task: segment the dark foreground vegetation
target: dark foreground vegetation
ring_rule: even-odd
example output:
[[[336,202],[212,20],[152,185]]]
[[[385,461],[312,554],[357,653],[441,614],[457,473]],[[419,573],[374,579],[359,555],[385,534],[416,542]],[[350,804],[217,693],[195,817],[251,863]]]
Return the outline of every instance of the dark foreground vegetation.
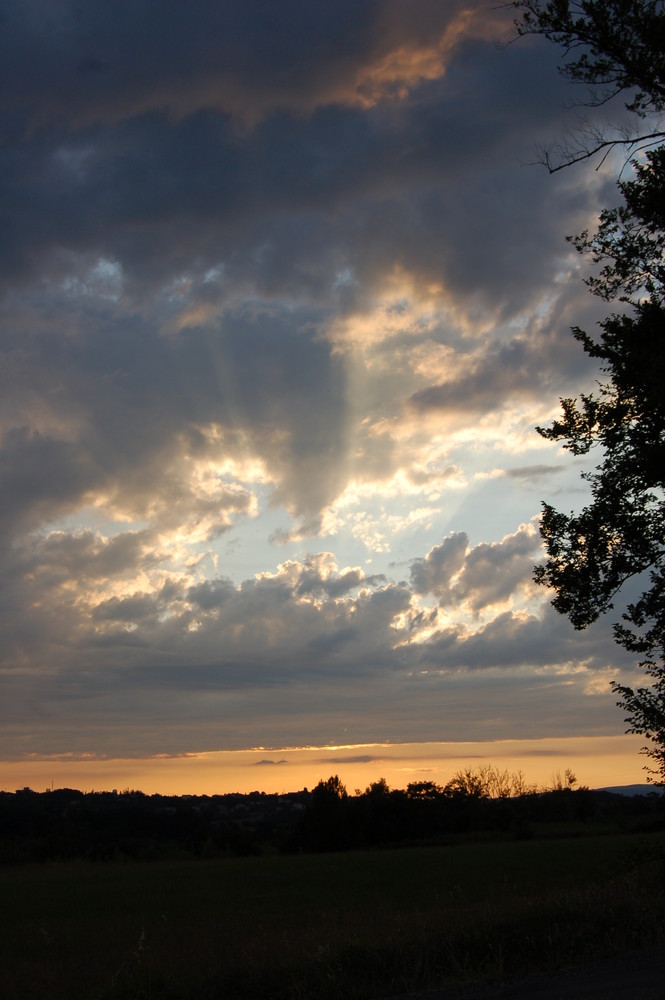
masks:
[[[5,1000],[150,998],[154,1000],[279,1000],[379,998],[456,983],[483,982],[665,945],[665,808],[660,794],[632,798],[571,787],[566,781],[553,790],[491,797],[472,780],[443,789],[427,781],[396,792],[381,781],[351,797],[335,777],[311,790],[280,796],[260,794],[178,798],[135,793],[21,792],[0,795],[0,994]]]
[[[653,833],[488,842],[431,847],[203,860],[107,863],[74,862],[0,867],[0,973],[4,1000],[151,998],[155,1000],[322,1000],[383,998],[415,990],[521,975],[665,944],[665,835]]]

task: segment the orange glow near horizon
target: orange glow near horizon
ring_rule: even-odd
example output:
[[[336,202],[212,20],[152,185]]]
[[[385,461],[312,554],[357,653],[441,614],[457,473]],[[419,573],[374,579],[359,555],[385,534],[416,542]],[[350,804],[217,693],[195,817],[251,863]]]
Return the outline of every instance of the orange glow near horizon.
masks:
[[[282,793],[313,787],[321,779],[337,773],[351,794],[383,776],[391,788],[405,788],[410,781],[430,780],[443,785],[460,768],[492,764],[502,769],[522,772],[527,782],[541,787],[550,785],[554,774],[571,767],[581,786],[598,787],[646,783],[645,758],[639,754],[643,738],[625,735],[463,743],[383,744],[219,751],[177,756],[102,759],[60,756],[38,759],[0,762],[0,789],[11,791],[28,786],[36,791],[66,787],[89,791],[137,789],[147,794],[198,795],[258,791]]]

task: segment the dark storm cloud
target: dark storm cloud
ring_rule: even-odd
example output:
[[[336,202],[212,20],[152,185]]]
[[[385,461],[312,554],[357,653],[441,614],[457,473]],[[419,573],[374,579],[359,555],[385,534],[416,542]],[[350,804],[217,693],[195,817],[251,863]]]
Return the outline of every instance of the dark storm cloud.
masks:
[[[212,5],[205,0],[194,0],[187,4],[149,0],[115,3],[112,8],[99,0],[78,4],[45,5],[35,0],[28,0],[19,6],[4,2],[0,11],[5,30],[2,54],[6,80],[15,86],[10,107],[19,108],[31,126],[55,119],[72,123],[100,120],[110,123],[153,106],[181,116],[202,105],[253,117],[282,104],[309,107],[346,97],[369,101],[382,84],[386,90],[401,83],[404,74],[383,75],[386,79],[365,79],[367,65],[384,62],[401,51],[416,52],[437,40],[464,7],[459,3],[438,4],[428,0],[414,0],[407,12],[399,2],[347,2],[312,4],[304,0],[261,0],[250,5],[234,4]]]
[[[223,259],[231,282],[248,281],[263,294],[329,295],[334,261],[358,274],[364,284],[397,263],[436,281],[443,275],[463,295],[472,290],[502,297],[528,294],[530,271],[548,267],[544,233],[560,253],[559,231],[542,225],[557,194],[560,226],[566,225],[559,184],[544,185],[535,172],[525,170],[518,190],[501,182],[531,142],[536,102],[524,96],[539,92],[538,113],[543,129],[560,113],[561,96],[552,65],[544,72],[541,59],[480,40],[453,50],[444,76],[421,84],[417,100],[379,102],[375,107],[355,107],[321,93],[321,106],[306,117],[292,115],[290,103],[241,134],[193,84],[179,88],[193,103],[186,117],[167,115],[159,101],[158,60],[166,78],[178,78],[173,56],[189,60],[196,48],[183,45],[184,34],[160,14],[160,27],[175,41],[175,54],[162,37],[154,37],[138,67],[129,59],[127,85],[108,84],[118,103],[128,108],[115,127],[80,123],[68,85],[61,103],[71,119],[48,115],[49,126],[22,133],[4,148],[6,273],[63,268],[62,249],[99,254],[122,263],[129,288],[145,294],[147,281],[166,282],[181,269],[202,273]],[[276,55],[296,79],[300,72],[326,80],[326,52],[335,50],[328,27],[332,6],[279,4],[280,30],[271,41]],[[366,31],[351,30],[349,43],[360,47],[353,59],[373,60],[378,19],[383,45],[404,50],[426,43],[421,25],[438,19],[442,30],[458,13],[454,5],[411,4],[408,17],[397,17],[390,4],[360,4],[361,13],[335,9],[334,21],[364,20]],[[21,81],[12,91],[45,110],[68,78],[55,67],[49,88],[42,60],[30,86]],[[132,48],[132,30],[149,31],[152,5],[137,4],[116,20],[105,45]],[[83,31],[94,35],[106,9],[95,3],[70,19],[58,38],[59,60],[77,44],[75,21],[83,19]],[[236,56],[224,57],[232,36],[213,14],[210,37],[216,63],[233,69]],[[282,39],[304,18],[318,43],[299,48],[297,58],[281,49]],[[250,34],[244,59],[258,78],[275,71],[274,60],[258,65]],[[259,15],[251,25],[229,4],[230,18],[264,42],[266,27]],[[132,101],[151,72],[150,103],[138,114]],[[24,45],[35,62],[49,39],[40,34],[35,47]],[[80,102],[95,102],[95,89],[78,88]],[[333,72],[343,77],[349,72],[344,60]],[[122,24],[124,43],[111,41]],[[538,254],[528,252],[530,241],[538,242]],[[492,100],[488,103],[487,81],[491,80]],[[100,67],[111,61],[97,56]]]
[[[397,52],[417,51],[444,32],[457,13],[457,5],[412,4],[407,18],[401,15],[397,4],[311,4],[294,1],[253,5],[251,15],[239,4],[227,4],[219,11],[207,3],[155,5],[147,0],[110,9],[102,3],[48,7],[36,3],[4,4],[2,46],[4,125],[3,174],[7,191],[5,237],[6,263],[14,269],[47,244],[81,249],[101,244],[125,263],[134,249],[134,265],[148,247],[161,258],[160,235],[177,221],[182,236],[200,239],[199,252],[222,235],[199,231],[202,218],[224,219],[232,232],[248,209],[255,213],[281,204],[292,211],[333,198],[335,185],[345,189],[365,171],[368,184],[372,163],[395,135],[375,136],[359,111],[346,116],[334,109],[347,102],[365,104],[357,90],[364,72]],[[255,133],[238,132],[228,116],[259,118],[285,108]],[[304,101],[305,110],[329,107],[328,117],[300,120],[290,115]],[[135,235],[130,248],[121,227],[129,223],[149,225],[151,231]],[[198,219],[196,238],[186,217]],[[189,265],[193,255],[176,250]]]

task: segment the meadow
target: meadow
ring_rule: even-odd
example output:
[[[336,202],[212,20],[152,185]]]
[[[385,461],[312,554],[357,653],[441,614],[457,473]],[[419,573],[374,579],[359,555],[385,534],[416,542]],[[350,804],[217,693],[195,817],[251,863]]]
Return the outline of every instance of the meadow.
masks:
[[[118,998],[276,1000],[379,998],[451,984],[479,983],[665,944],[665,832],[469,843],[358,852],[144,862],[71,862],[0,867],[0,975],[3,1000],[114,1000]]]

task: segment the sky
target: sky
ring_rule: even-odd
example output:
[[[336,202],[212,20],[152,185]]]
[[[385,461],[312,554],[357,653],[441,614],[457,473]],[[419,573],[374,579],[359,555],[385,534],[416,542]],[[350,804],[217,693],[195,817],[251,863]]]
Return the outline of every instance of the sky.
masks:
[[[559,412],[559,399],[590,389],[599,375],[569,332],[574,323],[591,330],[607,310],[582,283],[588,267],[565,238],[593,226],[601,207],[617,203],[616,164],[584,165],[549,175],[536,151],[574,129],[580,92],[556,72],[561,53],[541,38],[513,39],[512,10],[485,0],[229,0],[225,2],[0,0],[0,352],[0,787],[127,787],[203,792],[301,787],[362,762],[355,780],[448,778],[460,760],[508,759],[535,776],[575,762],[580,780],[593,785],[644,780],[637,738],[627,736],[609,681],[637,682],[636,666],[612,643],[611,619],[576,633],[531,576],[542,555],[537,521],[543,499],[568,512],[585,503],[584,464],[535,432]]]

